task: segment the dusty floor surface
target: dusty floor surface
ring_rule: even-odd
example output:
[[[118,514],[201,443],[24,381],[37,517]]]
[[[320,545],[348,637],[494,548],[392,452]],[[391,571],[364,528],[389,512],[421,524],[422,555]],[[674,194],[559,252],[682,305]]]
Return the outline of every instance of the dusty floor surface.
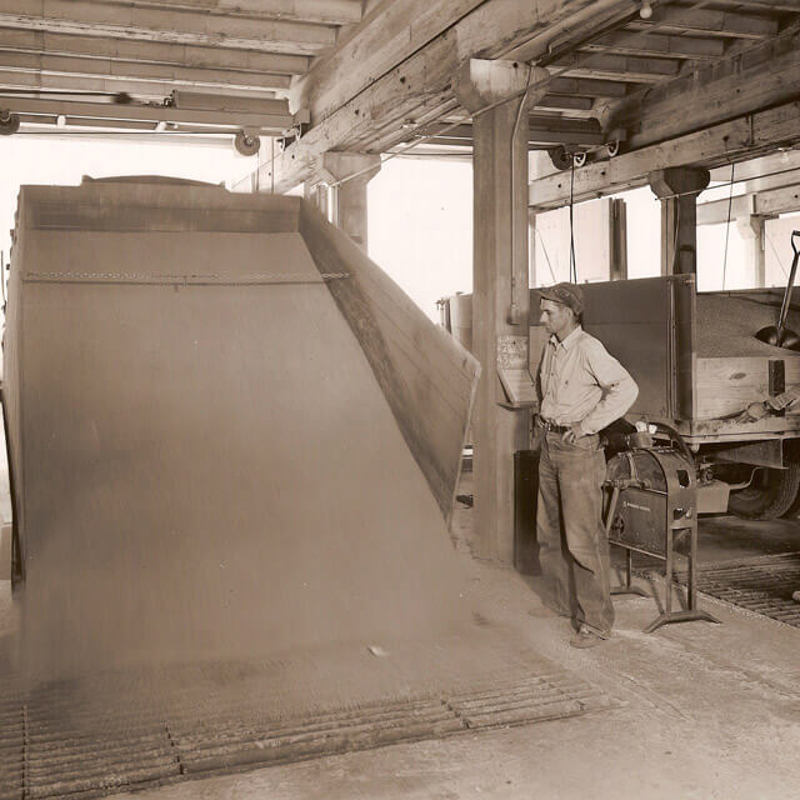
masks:
[[[645,800],[783,800],[800,796],[800,630],[704,597],[700,603],[724,624],[697,622],[668,626],[649,636],[640,631],[657,614],[653,599],[616,597],[617,625],[612,639],[596,649],[578,651],[568,646],[569,623],[543,608],[535,591],[537,582],[510,569],[476,561],[469,555],[472,512],[460,506],[455,525],[459,551],[468,564],[472,584],[488,623],[602,688],[619,703],[616,707],[568,719],[358,752],[240,774],[190,782],[124,796],[158,800],[265,798],[272,800],[387,798],[459,800],[466,798],[541,798],[555,800],[641,798]],[[800,523],[783,521],[765,526],[720,517],[703,523],[701,554],[705,562],[800,549]],[[760,542],[750,534],[764,533]]]
[[[641,798],[645,800],[783,800],[800,796],[800,630],[704,597],[700,605],[722,620],[722,626],[699,622],[670,626],[648,636],[640,631],[657,614],[653,599],[616,597],[617,623],[613,639],[595,649],[580,652],[568,646],[569,624],[543,607],[536,592],[536,579],[526,578],[509,569],[471,558],[472,512],[459,503],[454,528],[458,550],[469,571],[471,588],[488,625],[588,680],[616,700],[615,707],[559,721],[480,732],[329,757],[238,774],[192,781],[118,797],[160,800],[263,798],[274,800],[349,800],[353,798],[461,799],[468,798],[541,798],[555,800]],[[701,559],[705,562],[800,550],[800,522],[784,520],[768,524],[714,517],[701,525]],[[0,581],[0,630],[13,628],[8,581]],[[468,475],[462,491],[469,492]]]

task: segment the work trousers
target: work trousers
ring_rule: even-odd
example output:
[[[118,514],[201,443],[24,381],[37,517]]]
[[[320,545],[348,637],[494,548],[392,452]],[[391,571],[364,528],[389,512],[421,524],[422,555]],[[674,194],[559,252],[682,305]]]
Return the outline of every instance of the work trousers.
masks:
[[[602,487],[606,470],[605,458],[597,435],[580,437],[572,445],[564,441],[560,433],[541,431],[537,517],[537,535],[540,548],[540,565],[550,593],[549,601],[558,612],[572,617],[577,627],[584,623],[601,636],[610,634],[614,619],[614,611],[610,595],[609,560],[609,546],[602,519],[603,496]]]

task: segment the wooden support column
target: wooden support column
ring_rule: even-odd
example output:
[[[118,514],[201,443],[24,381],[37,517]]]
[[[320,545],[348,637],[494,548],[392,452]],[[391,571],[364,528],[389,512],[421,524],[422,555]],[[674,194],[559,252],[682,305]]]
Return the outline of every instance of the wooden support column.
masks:
[[[737,228],[748,247],[747,263],[751,264],[753,268],[753,287],[764,287],[766,282],[765,233],[765,222],[769,217],[757,214],[749,214],[736,219]]]
[[[538,88],[520,97],[527,87],[543,81],[546,71],[519,63],[471,59],[456,75],[455,88],[460,104],[473,114],[474,223],[473,351],[483,367],[477,394],[473,424],[476,528],[476,553],[481,557],[512,563],[514,546],[514,452],[528,447],[529,410],[512,410],[497,404],[506,400],[497,372],[498,365],[528,364],[528,314],[529,310],[527,185],[528,181],[527,124],[528,108],[540,95]],[[481,110],[500,102],[488,111]]]
[[[697,270],[696,221],[696,200],[699,193],[708,186],[710,175],[708,170],[695,168],[671,167],[651,173],[649,179],[652,190],[661,200],[661,271],[663,275],[678,274],[695,274]]]
[[[330,178],[329,183],[332,187],[332,221],[346,233],[366,252],[368,251],[367,217],[367,184],[380,170],[381,160],[379,155],[329,151],[322,156],[322,173]]]
[[[304,184],[304,198],[316,206],[326,219],[330,219],[328,197],[328,184],[321,182],[316,182],[306,181]]]

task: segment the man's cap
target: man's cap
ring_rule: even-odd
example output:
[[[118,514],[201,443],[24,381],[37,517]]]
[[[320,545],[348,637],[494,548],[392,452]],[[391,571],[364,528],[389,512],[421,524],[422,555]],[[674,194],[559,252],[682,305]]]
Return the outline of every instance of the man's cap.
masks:
[[[579,285],[567,282],[562,282],[551,286],[538,289],[541,299],[551,300],[571,308],[577,314],[581,314],[584,309],[584,301],[583,292]]]

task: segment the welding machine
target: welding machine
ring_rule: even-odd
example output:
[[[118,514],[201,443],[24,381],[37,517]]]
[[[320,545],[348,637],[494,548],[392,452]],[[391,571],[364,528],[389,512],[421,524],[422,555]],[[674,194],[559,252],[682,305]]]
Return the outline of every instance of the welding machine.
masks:
[[[635,551],[666,561],[664,611],[644,631],[649,633],[666,624],[694,620],[720,621],[696,608],[696,569],[698,532],[696,471],[693,456],[678,432],[666,425],[659,423],[650,427],[652,435],[626,437],[628,445],[608,461],[605,485],[609,493],[606,517],[606,530],[610,544],[626,549],[626,585],[611,590],[613,594],[647,594],[632,585],[632,555]],[[672,612],[672,593],[675,553],[688,559],[688,600],[686,609]]]

